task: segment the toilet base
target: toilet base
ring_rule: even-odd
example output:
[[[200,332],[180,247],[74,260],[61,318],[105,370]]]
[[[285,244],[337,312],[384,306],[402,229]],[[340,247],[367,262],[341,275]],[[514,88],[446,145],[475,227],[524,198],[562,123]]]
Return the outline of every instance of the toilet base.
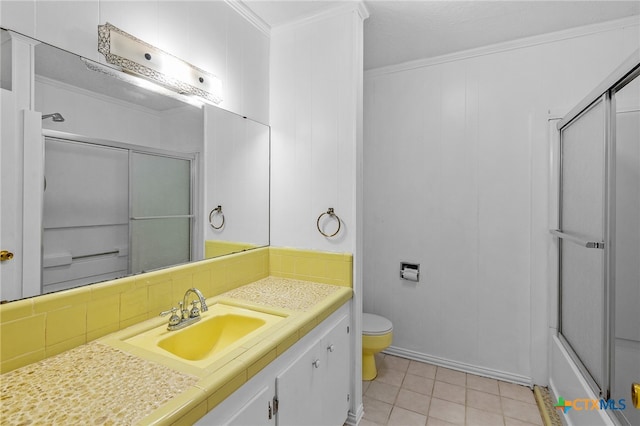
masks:
[[[374,354],[363,354],[362,363],[362,380],[370,381],[375,379],[377,376],[377,369]]]
[[[362,342],[363,351],[362,352],[362,380],[372,380],[376,378],[377,374],[377,370],[375,358],[375,354],[379,353],[390,346],[392,342],[392,336],[394,335],[390,332],[382,335],[363,335]]]

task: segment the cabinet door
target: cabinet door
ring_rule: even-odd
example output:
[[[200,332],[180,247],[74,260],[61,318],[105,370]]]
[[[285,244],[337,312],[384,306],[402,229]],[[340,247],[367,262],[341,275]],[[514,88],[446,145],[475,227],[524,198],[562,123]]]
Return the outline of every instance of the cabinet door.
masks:
[[[264,384],[258,386],[258,391],[249,398],[244,394],[238,395],[232,395],[229,400],[225,401],[222,405],[227,404],[222,410],[220,407],[209,412],[195,423],[196,426],[224,425],[243,426],[271,426],[275,425],[275,417],[273,413],[273,399],[274,391],[272,379]],[[234,413],[230,418],[228,413]]]
[[[229,420],[226,424],[230,426],[250,426],[275,425],[275,418],[273,412],[273,390],[272,386],[264,386],[240,411]]]
[[[349,316],[343,316],[337,325],[322,338],[325,363],[324,361],[323,384],[319,403],[322,407],[322,425],[343,425],[348,415],[349,403],[348,399],[350,376],[349,364],[351,360],[348,329],[349,325]]]
[[[350,358],[350,350],[348,334],[349,318],[346,314],[324,335],[276,378],[276,393],[279,403],[277,419],[278,426],[294,425],[298,426],[305,425],[339,426],[343,424],[348,414],[348,394],[350,378],[349,366]]]
[[[285,426],[322,425],[321,414],[323,402],[319,397],[323,379],[322,357],[324,348],[319,340],[276,377],[276,393],[278,400],[277,426]]]

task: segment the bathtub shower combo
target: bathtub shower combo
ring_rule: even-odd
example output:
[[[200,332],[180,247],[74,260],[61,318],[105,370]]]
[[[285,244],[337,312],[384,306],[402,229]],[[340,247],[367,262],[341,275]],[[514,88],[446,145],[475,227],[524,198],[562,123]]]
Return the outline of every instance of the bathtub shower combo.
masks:
[[[550,386],[555,398],[561,398],[565,401],[589,400],[587,405],[575,403],[572,408],[563,408],[563,414],[570,424],[591,424],[610,423],[614,419],[624,425],[640,425],[640,410],[637,406],[640,378],[640,80],[640,52],[636,51],[630,58],[557,124],[552,145],[552,204],[551,220],[553,239],[552,266],[552,333],[550,349]]]

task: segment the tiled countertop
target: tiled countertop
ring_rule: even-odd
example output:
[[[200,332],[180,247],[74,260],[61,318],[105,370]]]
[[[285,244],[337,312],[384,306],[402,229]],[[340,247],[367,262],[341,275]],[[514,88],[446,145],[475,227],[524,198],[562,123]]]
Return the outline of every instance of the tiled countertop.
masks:
[[[197,382],[197,377],[181,373],[159,364],[145,360],[97,342],[92,342],[61,354],[2,375],[2,408],[0,419],[2,424],[27,425],[31,424],[76,425],[132,424],[139,420],[141,413],[150,413]]]
[[[0,377],[0,419],[3,425],[52,424],[71,424],[114,425],[189,423],[189,417],[196,419],[210,410],[334,311],[351,297],[352,288],[274,277],[269,277],[208,299],[208,303],[226,302],[277,310],[288,315],[261,341],[234,354],[218,365],[215,371],[180,367],[162,360],[137,354],[115,344],[111,335],[58,355],[7,373]],[[152,319],[123,331],[149,328],[148,322],[159,325],[167,319]]]
[[[238,288],[222,294],[220,297],[236,299],[254,303],[260,305],[300,312],[306,312],[335,292],[340,288],[332,285],[274,277],[268,277],[256,282],[242,286]]]

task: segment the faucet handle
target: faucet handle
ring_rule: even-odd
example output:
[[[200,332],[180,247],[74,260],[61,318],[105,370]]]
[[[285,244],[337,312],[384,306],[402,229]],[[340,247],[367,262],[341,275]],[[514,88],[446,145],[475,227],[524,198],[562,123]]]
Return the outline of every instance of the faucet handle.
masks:
[[[174,313],[179,309],[175,307],[172,307],[170,310],[164,311],[159,314],[161,316],[165,316],[171,313]]]
[[[198,300],[193,300],[191,304],[192,304],[192,307],[190,311],[190,318],[200,317],[200,311],[197,306],[198,302],[199,303],[201,302]]]
[[[170,310],[164,311],[160,313],[160,316],[164,316],[170,314],[171,314],[171,316],[169,320],[169,325],[171,326],[176,325],[180,323],[182,318],[177,314],[178,308],[174,307],[173,306]]]

